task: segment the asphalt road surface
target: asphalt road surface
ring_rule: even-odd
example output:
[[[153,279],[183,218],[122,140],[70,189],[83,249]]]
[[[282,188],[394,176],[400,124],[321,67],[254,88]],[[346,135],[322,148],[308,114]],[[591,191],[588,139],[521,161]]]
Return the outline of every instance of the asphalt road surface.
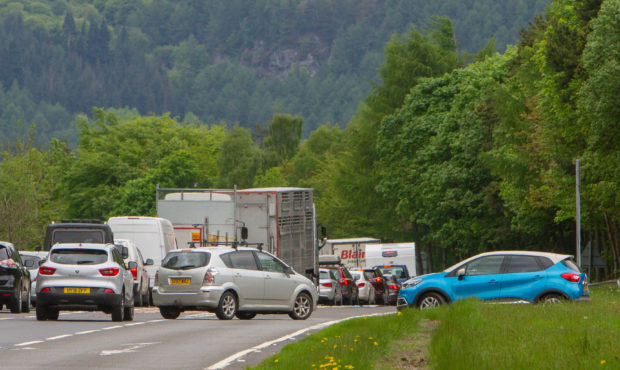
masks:
[[[300,321],[290,319],[288,315],[259,315],[252,320],[218,320],[214,314],[199,311],[185,312],[177,320],[166,320],[161,317],[157,308],[136,308],[134,322],[112,322],[110,316],[99,312],[77,312],[61,311],[58,321],[36,321],[34,313],[12,314],[6,309],[0,312],[0,368],[5,369],[83,369],[87,368],[110,369],[242,369],[246,366],[255,365],[280,350],[284,346],[341,319],[365,315],[392,313],[396,310],[393,306],[352,306],[330,307],[319,306],[308,320]]]

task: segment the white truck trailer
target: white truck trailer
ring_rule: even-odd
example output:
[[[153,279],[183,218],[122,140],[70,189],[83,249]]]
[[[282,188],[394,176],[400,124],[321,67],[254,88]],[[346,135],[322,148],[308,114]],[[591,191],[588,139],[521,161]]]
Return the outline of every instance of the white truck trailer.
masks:
[[[248,234],[247,243],[256,246],[260,245],[266,251],[278,257],[302,274],[317,276],[318,272],[317,239],[316,221],[313,200],[313,189],[303,188],[206,189],[166,189],[157,187],[157,215],[172,221],[179,248],[186,248],[194,246],[213,246],[241,241],[241,231],[243,227],[247,228]]]
[[[358,237],[360,238],[328,239],[327,240],[324,247],[320,251],[320,255],[335,255],[339,257],[342,264],[349,268],[366,268],[366,246],[368,245],[381,243],[380,239],[368,237]]]

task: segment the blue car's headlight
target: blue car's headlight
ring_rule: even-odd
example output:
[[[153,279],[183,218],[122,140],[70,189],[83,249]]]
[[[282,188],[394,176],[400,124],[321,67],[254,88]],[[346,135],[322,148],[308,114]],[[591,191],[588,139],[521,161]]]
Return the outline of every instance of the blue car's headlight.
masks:
[[[412,278],[402,283],[402,287],[404,288],[407,288],[416,286],[422,282],[424,280],[421,278]]]

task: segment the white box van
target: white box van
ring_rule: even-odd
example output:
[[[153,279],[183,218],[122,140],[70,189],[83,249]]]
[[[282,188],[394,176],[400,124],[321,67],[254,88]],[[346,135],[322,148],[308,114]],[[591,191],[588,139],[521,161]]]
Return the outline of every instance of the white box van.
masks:
[[[152,259],[154,264],[146,267],[150,278],[149,287],[152,289],[156,272],[168,251],[178,248],[176,241],[173,227],[170,221],[164,218],[136,216],[123,216],[121,217],[111,217],[107,222],[114,234],[115,239],[128,239],[133,241],[140,250],[144,259]]]
[[[366,246],[366,267],[382,266],[389,265],[405,265],[408,274],[407,278],[417,276],[415,242],[410,242],[408,243],[394,243],[372,244]],[[399,277],[399,281],[405,281],[405,276]]]

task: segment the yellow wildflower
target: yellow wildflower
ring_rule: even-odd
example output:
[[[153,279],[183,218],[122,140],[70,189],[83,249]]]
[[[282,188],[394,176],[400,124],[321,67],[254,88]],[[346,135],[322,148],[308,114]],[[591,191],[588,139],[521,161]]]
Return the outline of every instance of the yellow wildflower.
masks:
[[[376,341],[374,341],[374,345],[377,346],[378,346],[378,342]]]
[[[601,363],[601,365],[606,363],[606,360],[601,360],[600,365]]]

